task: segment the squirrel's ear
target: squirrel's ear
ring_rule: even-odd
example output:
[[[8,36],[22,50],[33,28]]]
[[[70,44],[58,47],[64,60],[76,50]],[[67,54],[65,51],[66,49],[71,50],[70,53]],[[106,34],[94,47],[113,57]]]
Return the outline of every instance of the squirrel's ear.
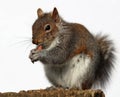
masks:
[[[39,8],[37,11],[37,13],[38,17],[39,17],[43,16],[43,12],[42,9]]]
[[[58,23],[60,20],[59,14],[57,9],[56,6],[53,10],[52,15],[52,17],[55,21],[56,22]]]

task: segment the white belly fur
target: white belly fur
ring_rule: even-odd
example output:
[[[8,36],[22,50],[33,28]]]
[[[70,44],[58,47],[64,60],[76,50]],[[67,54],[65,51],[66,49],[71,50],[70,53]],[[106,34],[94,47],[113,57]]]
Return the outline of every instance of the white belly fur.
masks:
[[[62,78],[64,79],[60,79],[63,81],[60,81],[62,85],[63,86],[73,88],[71,87],[76,87],[81,88],[81,83],[82,85],[83,79],[84,81],[87,75],[88,71],[88,70],[90,66],[91,61],[90,57],[84,54],[80,54],[80,55],[75,56],[71,61],[69,66],[65,74],[61,76],[64,76]]]

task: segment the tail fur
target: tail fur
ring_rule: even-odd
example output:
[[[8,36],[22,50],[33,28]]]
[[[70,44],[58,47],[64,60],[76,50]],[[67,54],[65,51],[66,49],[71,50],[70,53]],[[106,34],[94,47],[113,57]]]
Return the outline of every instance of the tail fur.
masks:
[[[95,82],[96,84],[101,86],[104,87],[105,87],[106,82],[108,81],[113,67],[115,67],[113,65],[115,57],[114,56],[114,50],[115,52],[113,44],[111,40],[109,40],[107,36],[96,35],[95,38],[97,41],[100,48],[100,61],[96,69],[95,74],[96,74],[95,78]]]

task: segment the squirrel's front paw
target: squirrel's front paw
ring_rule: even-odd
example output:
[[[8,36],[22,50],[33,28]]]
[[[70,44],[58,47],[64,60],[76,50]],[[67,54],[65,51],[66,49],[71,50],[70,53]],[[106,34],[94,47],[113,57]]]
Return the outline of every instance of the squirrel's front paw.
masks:
[[[31,60],[33,64],[34,62],[39,60],[39,52],[41,51],[34,49],[32,50],[31,51],[29,57]]]
[[[29,57],[31,59],[32,63],[33,63],[44,58],[46,55],[46,50],[39,51],[39,50],[34,49],[32,50],[31,51]]]

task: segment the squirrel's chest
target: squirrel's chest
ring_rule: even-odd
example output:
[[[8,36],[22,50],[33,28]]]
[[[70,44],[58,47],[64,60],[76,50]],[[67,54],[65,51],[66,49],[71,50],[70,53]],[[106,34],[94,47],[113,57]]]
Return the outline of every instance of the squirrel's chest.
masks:
[[[81,88],[81,84],[82,82],[86,77],[89,70],[90,65],[91,61],[90,57],[84,54],[80,54],[76,56],[75,56],[68,62],[64,63],[65,67],[61,69],[57,68],[56,70],[53,68],[50,69],[52,70],[48,70],[46,74],[47,74],[48,78],[50,81],[54,81],[53,84],[56,83],[54,84],[60,85],[64,87],[76,87]]]

